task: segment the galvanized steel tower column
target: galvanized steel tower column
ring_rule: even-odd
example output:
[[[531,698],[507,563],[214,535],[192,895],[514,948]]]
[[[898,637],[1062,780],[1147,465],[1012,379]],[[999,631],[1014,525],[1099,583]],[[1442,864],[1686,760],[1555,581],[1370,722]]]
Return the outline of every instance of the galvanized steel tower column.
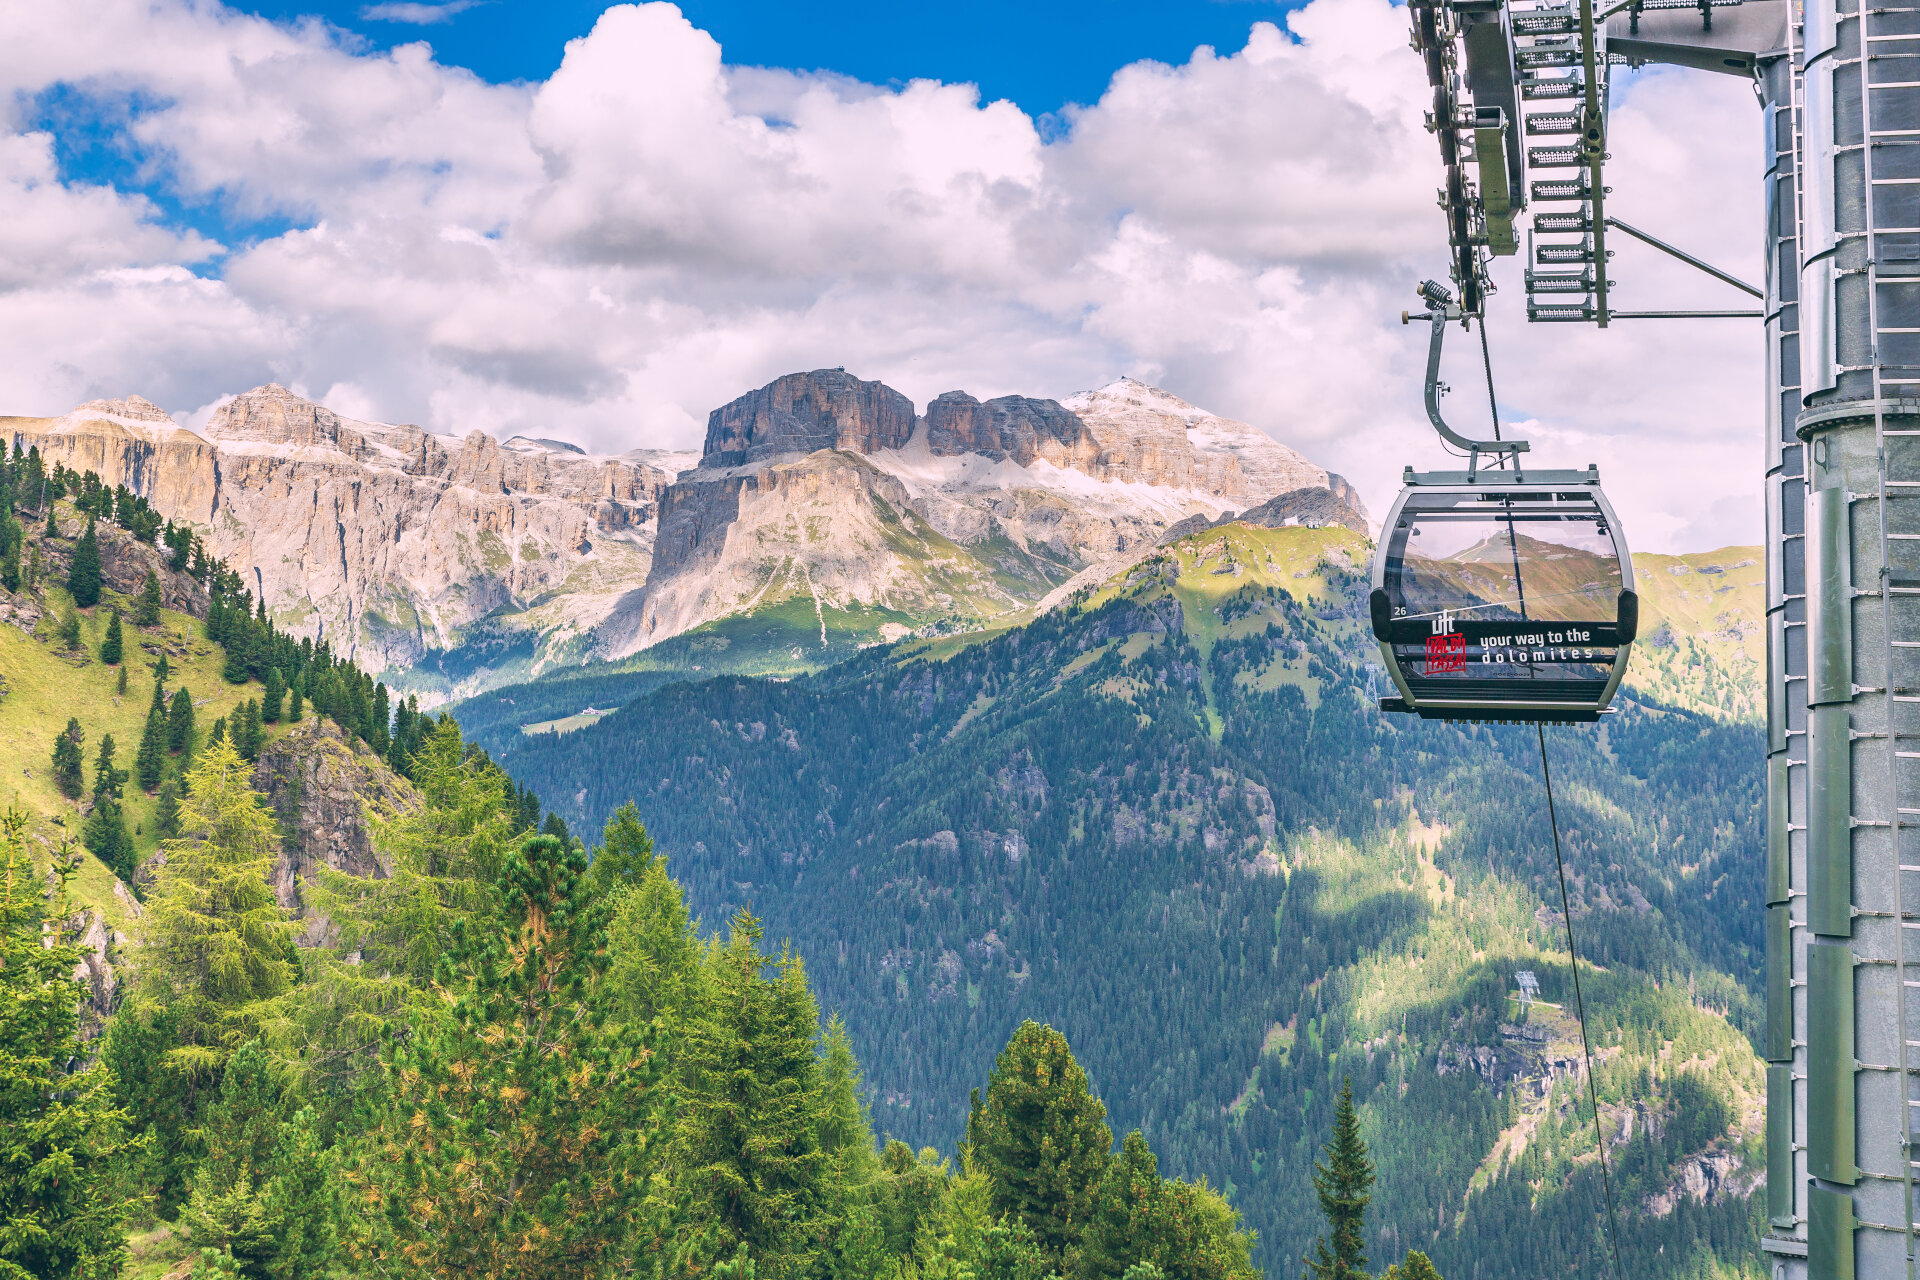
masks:
[[[1911,962],[1920,950],[1920,584],[1920,8],[1862,8],[1859,0],[1806,0],[1795,49],[1763,63],[1769,206],[1767,513],[1769,568],[1768,944],[1769,1246],[1780,1274],[1822,1280],[1912,1277],[1912,1050],[1920,1036],[1907,1013]]]

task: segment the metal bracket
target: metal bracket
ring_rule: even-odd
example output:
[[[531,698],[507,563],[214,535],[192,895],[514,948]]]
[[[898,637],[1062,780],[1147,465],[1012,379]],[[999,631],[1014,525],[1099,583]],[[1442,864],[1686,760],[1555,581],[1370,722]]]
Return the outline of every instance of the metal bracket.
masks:
[[[1430,345],[1425,381],[1425,403],[1431,425],[1443,439],[1469,454],[1469,477],[1478,471],[1480,454],[1512,459],[1518,467],[1517,455],[1529,451],[1529,443],[1523,440],[1476,440],[1461,435],[1444,421],[1439,404],[1441,385],[1439,377],[1441,353],[1447,325],[1452,321],[1463,319],[1463,312],[1453,301],[1451,293],[1437,282],[1428,279],[1419,286],[1419,294],[1429,305],[1432,311],[1418,315],[1402,312],[1403,325],[1419,318],[1428,320],[1431,326]]]

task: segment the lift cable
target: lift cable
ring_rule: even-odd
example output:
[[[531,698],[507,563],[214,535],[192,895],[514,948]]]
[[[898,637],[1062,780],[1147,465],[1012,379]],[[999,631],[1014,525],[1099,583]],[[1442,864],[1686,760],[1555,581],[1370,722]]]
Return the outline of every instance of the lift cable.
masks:
[[[1622,1277],[1619,1255],[1617,1216],[1603,1134],[1598,1109],[1596,1084],[1580,979],[1578,954],[1574,939],[1557,815],[1545,745],[1543,724],[1536,723],[1542,773],[1547,799],[1563,915],[1569,948],[1577,1017],[1580,1027],[1589,1094],[1609,1224],[1609,1240],[1616,1280]]]

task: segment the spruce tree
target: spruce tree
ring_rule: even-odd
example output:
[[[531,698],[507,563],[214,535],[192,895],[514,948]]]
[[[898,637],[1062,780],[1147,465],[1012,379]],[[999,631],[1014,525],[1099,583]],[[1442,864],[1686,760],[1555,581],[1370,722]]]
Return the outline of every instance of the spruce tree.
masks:
[[[58,629],[62,647],[69,652],[76,652],[82,649],[84,643],[80,618],[71,603],[64,605]]]
[[[163,647],[153,666],[153,673],[157,682],[164,684],[170,677],[171,673],[169,660]]]
[[[125,770],[118,769],[115,765],[117,746],[111,734],[103,734],[99,742],[95,768],[95,776],[93,797],[96,803],[104,799],[119,799],[129,775]]]
[[[264,731],[259,703],[253,699],[249,699],[234,712],[230,732],[235,748],[247,762],[256,761],[264,739]]]
[[[70,563],[67,586],[76,606],[89,609],[99,602],[102,584],[101,564],[95,522],[90,519],[85,532],[75,546]]]
[[[136,871],[133,840],[127,828],[123,809],[117,797],[107,796],[95,800],[93,808],[82,829],[82,844],[122,881],[132,883]]]
[[[546,819],[541,828],[542,833],[556,838],[565,843],[571,843],[570,833],[563,819],[556,813],[549,811]]]
[[[299,723],[303,717],[304,677],[297,673],[290,684],[287,723]]]
[[[124,643],[119,610],[115,607],[111,614],[105,637],[102,642],[99,655],[102,663],[109,665],[118,665],[122,662]]]
[[[154,701],[149,710],[135,758],[134,777],[142,791],[152,793],[160,784],[167,756],[167,729],[163,691],[156,680]]]
[[[743,910],[733,918],[730,939],[710,943],[703,967],[704,1007],[687,1031],[683,1075],[683,1106],[675,1160],[709,1231],[715,1258],[730,1256],[742,1247],[776,1275],[805,1274],[832,1224],[830,1158],[819,1137],[820,1085],[814,1042],[819,1017],[799,960],[785,953],[775,962],[760,950],[761,925]]]
[[[293,979],[292,926],[267,881],[279,847],[277,822],[250,784],[251,771],[229,744],[215,742],[203,752],[186,779],[188,793],[179,807],[184,837],[167,841],[139,928],[137,999],[166,1008],[177,1018],[176,1043],[166,1057],[177,1070],[199,1072],[220,1068],[234,1044],[254,1031],[262,1002],[283,993]]]
[[[133,618],[135,625],[142,627],[153,627],[160,623],[163,600],[159,580],[155,571],[149,568],[134,607]]]
[[[363,1234],[355,1243],[370,1273],[556,1279],[612,1273],[638,1254],[665,1274],[682,1274],[673,1258],[658,1252],[680,1233],[680,1222],[648,1202],[668,1120],[668,1098],[649,1030],[612,1019],[604,982],[606,904],[587,884],[584,852],[537,835],[508,853],[494,889],[495,911],[461,925],[437,978],[451,1003],[417,1015],[407,1036],[390,1038],[368,1093],[368,1122],[358,1136],[349,1181]]]
[[[976,1161],[988,1178],[994,1213],[1013,1216],[1028,1226],[1050,1261],[1062,1266],[1068,1250],[1079,1241],[1113,1148],[1104,1105],[1092,1095],[1085,1072],[1074,1059],[1064,1035],[1050,1027],[1028,1021],[1018,1028],[995,1062],[984,1101],[976,1089],[966,1135]]]
[[[116,679],[116,696],[123,696],[127,693],[128,673],[126,666],[122,663],[118,668],[118,673]]]
[[[1403,1261],[1390,1265],[1382,1275],[1381,1280],[1442,1280],[1440,1273],[1425,1253],[1410,1249]]]
[[[258,1042],[247,1042],[232,1055],[223,1071],[219,1094],[204,1110],[197,1131],[204,1151],[182,1219],[191,1242],[243,1276],[293,1279],[327,1274],[336,1256],[345,1212],[334,1154],[318,1144],[312,1110],[297,1108]]]
[[[193,700],[185,687],[176,690],[169,704],[167,730],[167,742],[170,753],[177,755],[189,750],[192,745],[194,722]]]
[[[206,744],[210,747],[215,745],[227,743],[228,734],[227,717],[216,717],[208,736]]]
[[[49,539],[61,536],[57,516],[55,504],[49,501],[47,508],[44,536]]]
[[[156,834],[163,840],[178,838],[180,831],[180,812],[182,796],[179,779],[176,774],[169,772],[161,780],[157,795],[156,818]]]
[[[83,1277],[117,1275],[126,1257],[123,1220],[133,1206],[116,1171],[139,1151],[127,1143],[127,1115],[114,1105],[114,1077],[79,1034],[78,1012],[88,994],[74,975],[86,953],[66,929],[46,927],[73,916],[66,889],[73,865],[60,862],[58,899],[48,911],[27,843],[25,814],[13,809],[0,816],[0,1074],[0,1168],[0,1223],[0,1275],[27,1277]]]
[[[271,724],[280,722],[285,692],[285,686],[279,667],[270,667],[267,673],[262,701],[262,719],[264,723]]]
[[[52,756],[52,777],[59,791],[69,799],[78,799],[84,790],[84,759],[82,753],[84,734],[77,718],[70,718],[67,728],[55,738]]]
[[[1351,1080],[1347,1077],[1337,1098],[1333,1137],[1324,1145],[1325,1161],[1315,1163],[1313,1182],[1330,1234],[1317,1239],[1313,1254],[1306,1259],[1309,1280],[1369,1280],[1365,1250],[1364,1219],[1375,1177],[1352,1098]]]
[[[8,546],[4,556],[0,556],[0,587],[12,594],[21,591],[23,577],[20,558],[21,539],[16,538]]]

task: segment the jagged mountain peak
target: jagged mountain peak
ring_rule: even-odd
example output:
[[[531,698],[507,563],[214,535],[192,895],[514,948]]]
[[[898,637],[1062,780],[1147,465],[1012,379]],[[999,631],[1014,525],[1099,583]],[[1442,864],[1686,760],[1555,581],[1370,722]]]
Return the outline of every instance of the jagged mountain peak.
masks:
[[[71,416],[105,416],[117,419],[171,426],[176,424],[171,415],[150,400],[136,394],[121,398],[105,398],[90,400],[76,407]]]

